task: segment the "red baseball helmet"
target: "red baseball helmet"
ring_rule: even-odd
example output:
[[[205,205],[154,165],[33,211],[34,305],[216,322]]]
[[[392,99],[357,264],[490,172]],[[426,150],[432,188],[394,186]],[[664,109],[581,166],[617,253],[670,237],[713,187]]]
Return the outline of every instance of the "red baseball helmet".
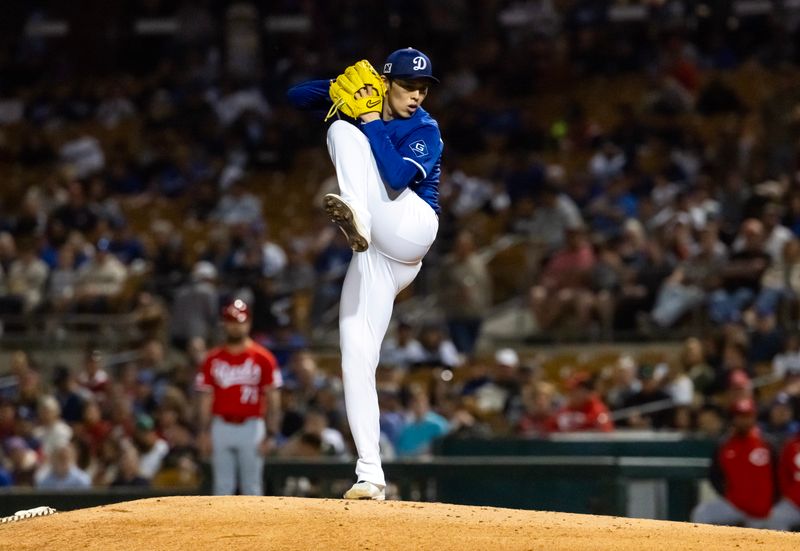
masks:
[[[236,299],[223,308],[223,318],[225,321],[229,321],[241,323],[247,322],[250,318],[250,313],[247,305],[242,299]]]

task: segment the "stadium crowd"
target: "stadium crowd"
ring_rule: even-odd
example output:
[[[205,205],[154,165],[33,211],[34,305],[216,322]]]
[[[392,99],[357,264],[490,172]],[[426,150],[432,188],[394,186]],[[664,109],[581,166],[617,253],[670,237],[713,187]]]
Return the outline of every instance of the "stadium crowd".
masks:
[[[79,365],[36,365],[36,352],[16,351],[0,388],[0,483],[52,488],[120,485],[195,486],[206,458],[196,444],[194,374],[207,349],[218,341],[219,306],[235,295],[253,305],[253,336],[276,354],[284,375],[281,431],[271,436],[271,454],[292,456],[351,455],[338,372],[323,365],[309,328],[323,324],[336,301],[351,252],[343,238],[308,208],[304,232],[282,233],[279,222],[266,217],[292,188],[259,188],[265,174],[312,176],[299,151],[322,147],[322,125],[289,110],[282,97],[289,84],[330,74],[355,56],[383,59],[378,46],[395,37],[428,45],[422,26],[409,34],[407,21],[425,15],[438,39],[429,49],[442,81],[426,104],[441,123],[446,145],[441,194],[443,209],[440,237],[414,293],[437,297],[441,320],[401,321],[387,338],[379,377],[385,457],[425,454],[439,436],[511,434],[530,437],[571,430],[679,430],[715,438],[726,431],[731,404],[741,397],[757,397],[763,430],[783,439],[797,432],[800,415],[800,345],[797,294],[800,290],[800,192],[797,171],[800,106],[795,32],[776,19],[751,18],[730,29],[711,17],[692,32],[682,32],[665,17],[639,23],[634,32],[616,34],[587,2],[492,3],[412,3],[391,8],[388,38],[364,23],[387,15],[362,11],[342,23],[372,31],[358,34],[330,32],[340,3],[275,3],[264,11],[222,12],[216,2],[139,2],[133,16],[177,16],[182,23],[175,37],[141,37],[111,43],[76,64],[74,55],[86,44],[72,38],[60,53],[48,39],[26,36],[0,42],[0,172],[5,181],[0,221],[0,307],[4,334],[59,333],[70,318],[99,333],[114,315],[132,315],[135,346],[112,351],[95,342]],[[512,348],[483,354],[476,348],[484,321],[498,302],[522,296],[538,333],[548,338],[653,338],[689,334],[681,352],[651,360],[623,354],[602,364],[548,369],[547,359]],[[298,35],[274,32],[259,49],[246,40],[220,46],[224,22],[246,30],[257,17],[300,16],[330,31]],[[493,271],[493,246],[508,241],[523,245],[521,260],[512,275]],[[581,96],[578,83],[600,78],[610,83],[602,97]],[[613,94],[637,73],[644,74],[630,95]],[[49,15],[24,9],[18,23]],[[557,106],[545,118],[538,103]],[[664,11],[684,3],[663,2]]]

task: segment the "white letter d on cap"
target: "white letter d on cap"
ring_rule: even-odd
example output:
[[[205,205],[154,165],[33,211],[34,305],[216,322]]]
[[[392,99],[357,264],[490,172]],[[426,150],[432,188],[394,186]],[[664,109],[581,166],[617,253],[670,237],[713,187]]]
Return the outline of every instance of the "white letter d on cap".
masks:
[[[427,63],[425,59],[425,58],[418,56],[413,59],[413,70],[417,71],[422,70],[423,70],[427,67]]]

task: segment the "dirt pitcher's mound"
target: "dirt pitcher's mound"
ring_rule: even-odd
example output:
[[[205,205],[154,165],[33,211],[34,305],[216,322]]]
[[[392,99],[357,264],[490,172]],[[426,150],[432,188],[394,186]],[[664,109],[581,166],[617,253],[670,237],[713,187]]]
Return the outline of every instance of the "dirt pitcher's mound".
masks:
[[[56,551],[113,550],[147,551],[258,550],[403,550],[420,549],[443,550],[604,550],[711,550],[774,551],[800,549],[800,534],[634,519],[409,502],[376,502],[268,497],[173,497],[142,500],[24,520],[0,526],[0,550]]]

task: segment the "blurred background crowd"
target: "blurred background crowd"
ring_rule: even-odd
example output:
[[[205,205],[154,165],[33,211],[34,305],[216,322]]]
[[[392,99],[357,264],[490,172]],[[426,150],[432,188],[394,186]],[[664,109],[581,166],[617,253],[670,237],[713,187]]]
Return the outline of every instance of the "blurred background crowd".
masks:
[[[400,297],[378,372],[385,457],[431,454],[434,439],[449,435],[541,435],[574,430],[677,430],[715,439],[727,430],[730,404],[742,397],[756,397],[763,430],[781,439],[796,432],[800,418],[800,166],[800,10],[777,4],[764,11],[737,9],[740,3],[672,1],[624,2],[575,0],[392,2],[356,8],[352,2],[250,2],[134,0],[127,2],[8,2],[0,26],[0,313],[4,365],[0,365],[0,485],[192,487],[200,483],[205,456],[196,446],[194,374],[207,349],[218,343],[220,305],[236,295],[252,305],[254,338],[276,354],[284,376],[281,429],[269,453],[287,456],[351,455],[335,348],[339,292],[351,249],[321,212],[319,197],[336,186],[324,148],[323,123],[288,108],[285,89],[305,79],[335,76],[344,65],[365,57],[378,67],[388,52],[410,44],[429,54],[442,83],[432,90],[425,107],[439,120],[444,140],[440,234],[417,282]],[[582,348],[554,348],[554,344],[580,341]]]

